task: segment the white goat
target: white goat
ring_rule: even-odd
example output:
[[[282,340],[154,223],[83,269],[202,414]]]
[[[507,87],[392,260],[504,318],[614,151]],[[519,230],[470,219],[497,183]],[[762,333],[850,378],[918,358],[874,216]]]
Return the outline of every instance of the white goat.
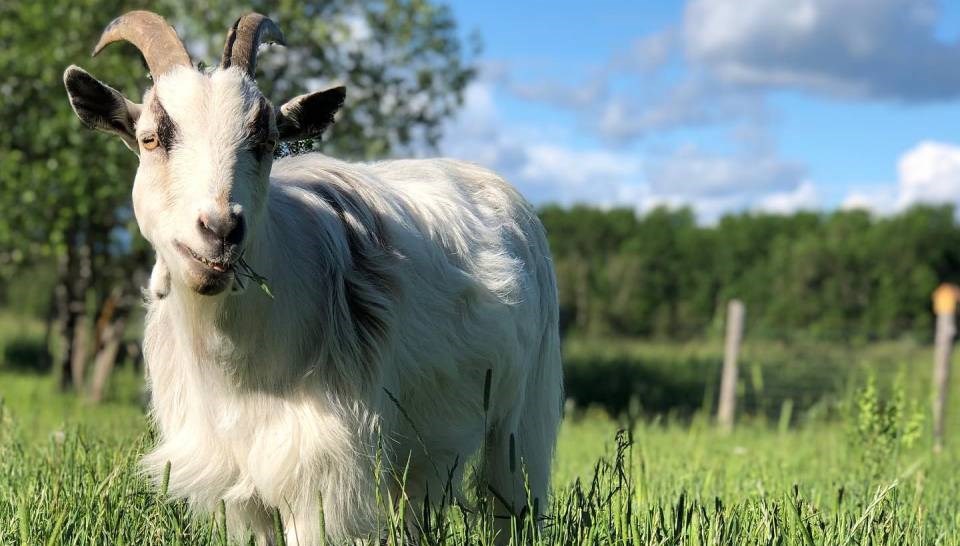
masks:
[[[290,545],[320,542],[319,503],[322,496],[326,535],[336,542],[379,536],[377,496],[406,494],[418,513],[423,502],[438,503],[448,485],[458,488],[467,460],[482,450],[478,477],[495,498],[497,516],[525,509],[529,493],[546,507],[551,462],[561,410],[561,372],[555,278],[543,228],[530,205],[502,179],[481,167],[450,160],[407,160],[353,165],[314,153],[272,161],[277,141],[319,136],[344,101],[343,87],[301,96],[274,110],[252,80],[260,39],[283,41],[272,21],[258,14],[243,16],[231,28],[218,70],[197,71],[172,27],[156,14],[137,10],[118,18],[106,28],[94,53],[113,41],[126,39],[142,50],[155,82],[137,105],[74,65],[65,70],[64,81],[75,112],[87,126],[119,135],[141,158],[133,189],[134,210],[141,232],[155,248],[159,261],[154,280],[167,297],[149,301],[144,343],[159,443],[145,458],[145,466],[156,480],[170,462],[169,492],[208,512],[224,499],[230,533],[241,539],[252,531],[261,543],[270,543],[272,509],[279,509]],[[256,289],[241,290],[240,260],[267,278],[275,299]],[[394,477],[407,473],[403,493]]]

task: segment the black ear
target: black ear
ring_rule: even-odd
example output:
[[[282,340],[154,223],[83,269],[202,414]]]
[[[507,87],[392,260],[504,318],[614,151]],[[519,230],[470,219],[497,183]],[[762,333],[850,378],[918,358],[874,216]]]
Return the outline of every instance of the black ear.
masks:
[[[130,149],[136,152],[138,148],[135,135],[135,125],[141,110],[141,106],[128,100],[118,91],[101,82],[77,66],[71,65],[64,73],[64,83],[73,109],[80,120],[86,127],[118,135]]]
[[[322,91],[298,96],[283,104],[277,111],[277,125],[280,141],[286,141],[320,137],[325,129],[334,122],[334,116],[343,104],[346,94],[345,87],[341,86]]]

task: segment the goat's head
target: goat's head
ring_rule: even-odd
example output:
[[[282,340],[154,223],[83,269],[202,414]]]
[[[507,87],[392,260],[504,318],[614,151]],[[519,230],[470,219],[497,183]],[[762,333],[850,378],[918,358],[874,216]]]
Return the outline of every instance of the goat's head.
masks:
[[[128,40],[142,52],[155,84],[144,93],[142,105],[133,102],[78,67],[70,65],[64,73],[64,81],[74,112],[87,127],[115,134],[140,158],[133,190],[134,211],[141,231],[170,269],[173,277],[200,294],[218,294],[230,284],[233,268],[260,222],[266,199],[274,148],[278,142],[319,136],[332,121],[346,94],[343,87],[299,96],[276,108],[261,94],[254,81],[257,48],[262,41],[284,42],[279,28],[269,19],[256,13],[243,16],[230,28],[219,68],[205,72],[194,68],[174,29],[160,15],[145,11],[132,11],[109,23],[95,48],[94,56],[113,41]]]

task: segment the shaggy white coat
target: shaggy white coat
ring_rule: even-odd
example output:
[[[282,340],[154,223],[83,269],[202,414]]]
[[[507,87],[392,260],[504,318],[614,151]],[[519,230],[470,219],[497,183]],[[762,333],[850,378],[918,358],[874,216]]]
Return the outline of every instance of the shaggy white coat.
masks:
[[[543,228],[530,205],[509,185],[487,169],[453,160],[410,160],[351,165],[316,153],[275,161],[264,191],[256,183],[268,173],[247,165],[236,151],[245,117],[259,93],[249,79],[232,69],[208,75],[186,70],[163,77],[145,98],[144,105],[157,96],[181,127],[182,144],[160,166],[142,154],[134,195],[138,223],[173,273],[169,296],[148,303],[144,347],[159,442],[144,462],[158,482],[170,462],[169,493],[211,512],[223,498],[232,534],[239,537],[251,531],[269,543],[272,507],[280,507],[290,544],[311,545],[319,542],[318,503],[322,494],[327,535],[336,542],[378,535],[377,492],[397,495],[395,475],[407,472],[406,492],[416,507],[424,495],[439,500],[452,472],[457,487],[467,461],[485,444],[483,479],[517,508],[527,503],[522,474],[527,475],[532,496],[546,507],[550,467],[562,402],[556,283]],[[202,297],[181,282],[169,235],[190,231],[197,204],[223,190],[243,202],[252,219],[244,256],[256,272],[268,278],[274,300],[254,286],[238,292]],[[515,435],[517,471],[510,473],[510,435]],[[489,408],[484,408],[484,381],[492,369]],[[145,107],[137,128],[150,126],[150,109]]]

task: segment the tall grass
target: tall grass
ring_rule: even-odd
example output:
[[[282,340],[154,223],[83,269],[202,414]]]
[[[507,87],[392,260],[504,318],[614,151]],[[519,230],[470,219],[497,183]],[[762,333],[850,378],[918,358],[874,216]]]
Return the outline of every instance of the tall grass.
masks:
[[[926,436],[925,405],[897,386],[889,396],[874,384],[854,389],[837,421],[817,420],[782,429],[751,420],[727,436],[713,428],[707,415],[695,411],[688,419],[636,419],[625,428],[598,410],[572,411],[562,428],[554,474],[555,491],[537,531],[527,518],[513,527],[519,542],[537,544],[794,544],[808,546],[814,544],[960,544],[960,481],[955,477],[960,457],[952,444],[941,456],[931,456]],[[107,408],[90,406],[56,393],[48,380],[0,373],[0,393],[6,398],[0,410],[0,544],[149,544],[226,545],[223,510],[213,517],[193,516],[182,502],[168,502],[161,487],[152,486],[137,472],[137,460],[152,440],[144,418],[137,406],[123,402]],[[421,530],[415,544],[492,544],[492,521],[473,505],[455,503],[442,513],[425,512],[403,496],[383,499],[382,535],[390,545],[410,541],[411,524]]]

